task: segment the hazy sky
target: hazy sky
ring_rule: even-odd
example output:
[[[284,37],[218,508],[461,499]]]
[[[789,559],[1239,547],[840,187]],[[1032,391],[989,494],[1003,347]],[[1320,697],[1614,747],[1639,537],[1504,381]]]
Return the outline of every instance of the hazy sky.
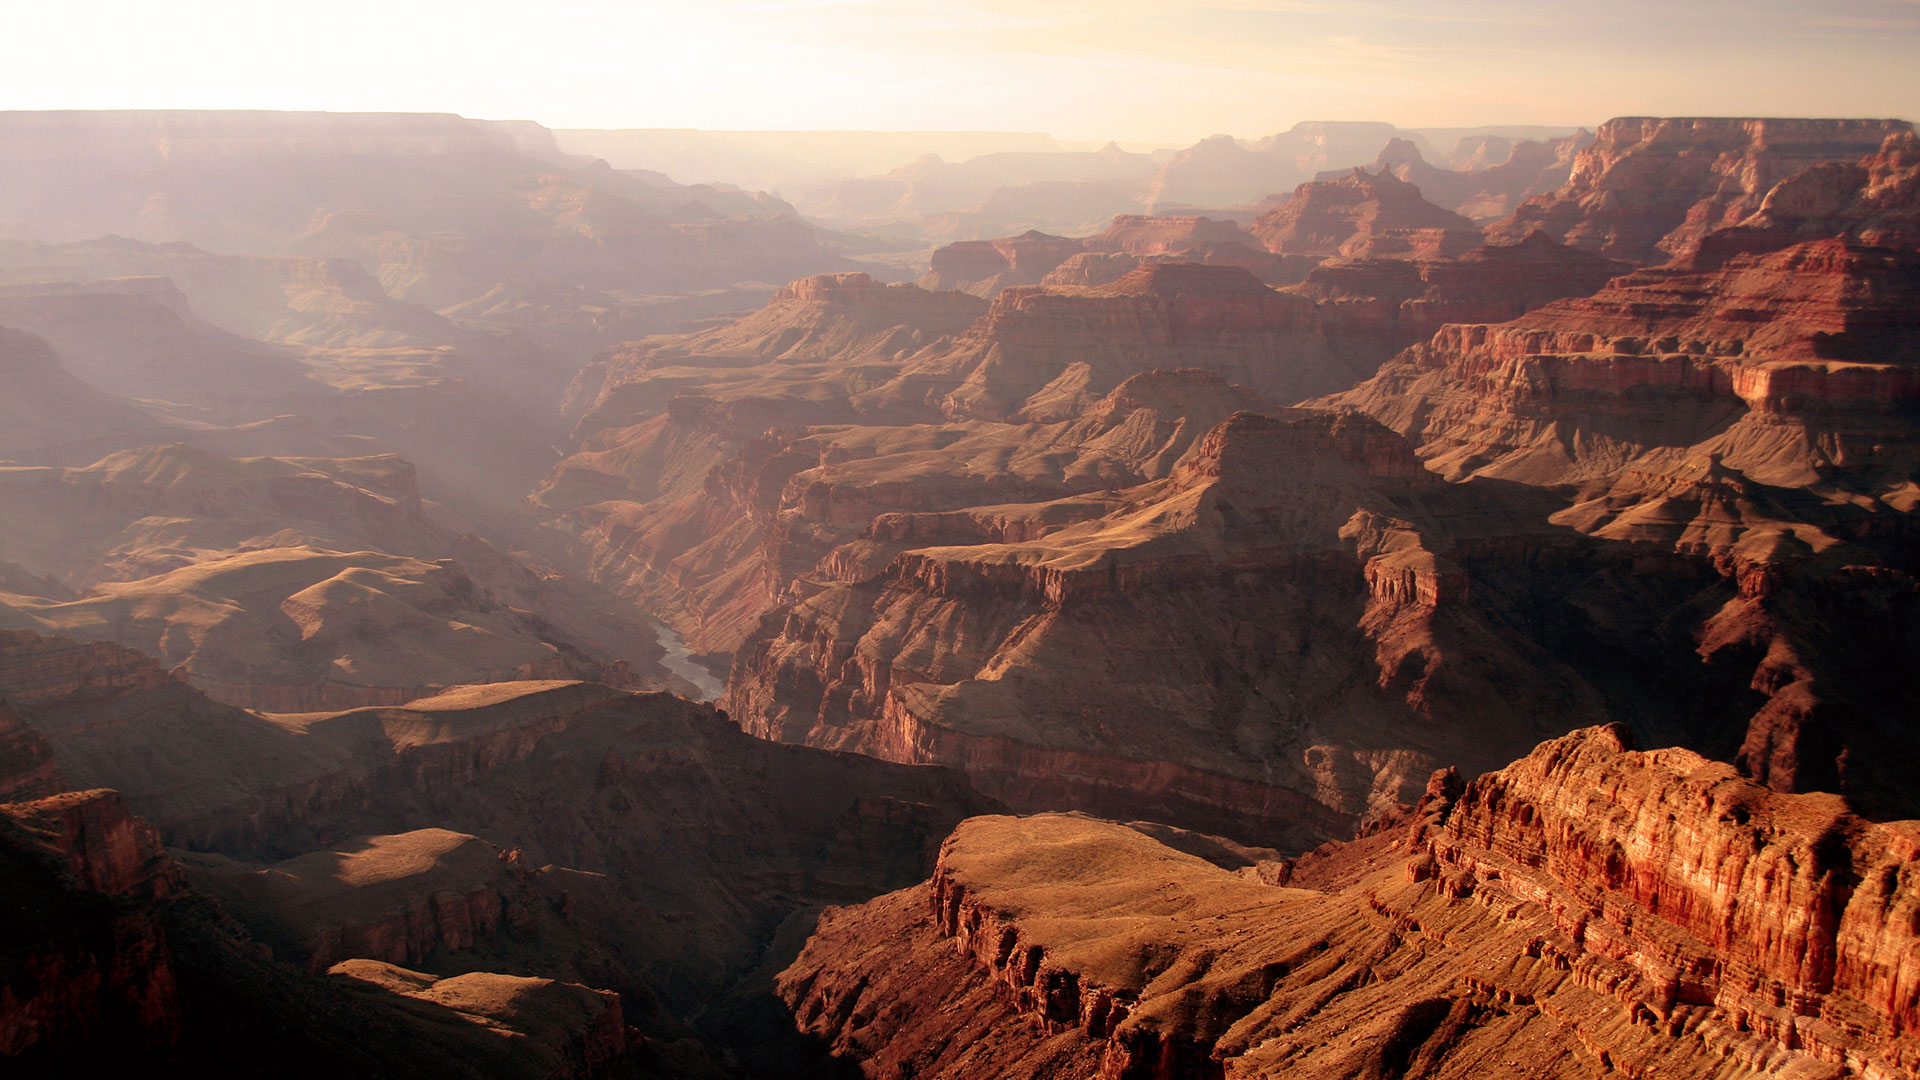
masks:
[[[1587,4],[1501,0],[941,0],[683,0],[170,0],[8,0],[7,61],[0,64],[0,109],[167,107],[454,111],[473,117],[534,119],[555,127],[698,127],[718,129],[979,129],[1045,131],[1062,136],[1185,143],[1216,131],[1256,138],[1305,119],[1379,119],[1410,126],[1593,122],[1618,114],[1920,116],[1920,0],[1632,0]]]

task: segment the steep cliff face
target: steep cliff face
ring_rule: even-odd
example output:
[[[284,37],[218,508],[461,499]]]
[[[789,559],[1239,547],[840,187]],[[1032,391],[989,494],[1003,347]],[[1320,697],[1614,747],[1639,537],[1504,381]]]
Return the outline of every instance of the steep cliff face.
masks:
[[[1390,364],[1374,379],[1331,401],[1363,409],[1409,435],[1432,465],[1451,476],[1471,473],[1540,482],[1573,481],[1616,472],[1631,461],[1716,452],[1731,466],[1767,482],[1804,488],[1840,472],[1896,468],[1912,431],[1901,415],[1920,394],[1914,375],[1920,364],[1909,313],[1920,288],[1915,255],[1836,239],[1798,244],[1775,252],[1737,255],[1714,269],[1661,269],[1623,277],[1589,298],[1556,302],[1504,325],[1452,325]]]
[[[74,782],[113,786],[175,846],[258,863],[293,859],[258,876],[217,860],[205,870],[302,962],[378,951],[379,958],[412,964],[437,947],[459,951],[516,930],[517,907],[549,907],[569,891],[598,914],[561,941],[586,935],[595,985],[671,987],[671,1000],[682,1005],[717,990],[724,974],[745,964],[799,899],[865,896],[913,879],[952,820],[987,805],[956,776],[753,741],[711,710],[665,694],[638,695],[582,683],[546,682],[460,688],[399,707],[264,717],[212,703],[148,664],[107,688],[97,668],[76,693],[44,680],[45,690],[12,699]],[[516,871],[550,864],[591,872],[575,883]],[[699,932],[678,938],[655,931],[678,918],[698,921]],[[48,660],[87,649],[41,647]]]
[[[1915,1068],[1912,878],[1920,869],[1915,823],[1864,824],[1830,796],[1777,796],[1685,751],[1627,752],[1614,729],[1592,729],[1546,743],[1525,759],[1467,785],[1440,775],[1406,821],[1262,875],[1238,860],[1213,865],[1120,825],[1053,816],[971,819],[950,838],[929,884],[828,914],[779,986],[798,1026],[874,1077],[996,1075],[1406,1077],[1808,1074],[1892,1078]]]
[[[1548,908],[1568,942],[1647,996],[1656,1010],[1705,1005],[1770,1042],[1863,1072],[1910,1069],[1920,1062],[1912,1040],[1920,1014],[1920,971],[1914,968],[1916,875],[1920,875],[1920,831],[1914,822],[1869,823],[1854,816],[1844,800],[1830,795],[1780,796],[1739,777],[1732,768],[1680,749],[1632,752],[1621,731],[1607,727],[1545,743],[1525,760],[1471,782],[1430,844],[1436,871],[1450,888],[1486,888]]]
[[[1532,233],[1517,244],[1480,246],[1452,256],[1328,259],[1308,274],[1304,282],[1285,291],[1315,300],[1330,347],[1355,358],[1355,365],[1377,367],[1405,348],[1430,339],[1446,324],[1504,322],[1558,299],[1591,295],[1631,267],[1548,239],[1543,233]]]
[[[1882,712],[1900,692],[1887,672],[1903,668],[1914,649],[1911,474],[1917,451],[1912,416],[1920,367],[1910,314],[1920,285],[1913,252],[1839,237],[1798,242],[1794,231],[1759,223],[1712,233],[1689,262],[1620,277],[1592,297],[1555,302],[1504,324],[1450,326],[1386,364],[1374,379],[1326,403],[1359,408],[1409,436],[1427,465],[1452,478],[1494,478],[1561,492],[1551,521],[1611,542],[1682,555],[1724,577],[1726,593],[1694,614],[1698,654],[1712,666],[1745,669],[1750,690],[1764,696],[1736,744],[1712,750],[1778,790],[1843,790],[1876,813],[1910,814],[1908,788],[1878,765],[1902,743]],[[1819,226],[1840,232],[1881,219],[1852,193]]]
[[[1373,805],[1396,800],[1435,763],[1536,742],[1546,718],[1597,713],[1589,689],[1522,638],[1503,640],[1469,599],[1468,573],[1448,557],[1458,535],[1532,531],[1498,503],[1463,502],[1415,463],[1405,444],[1375,424],[1310,412],[1270,418],[1240,413],[1217,425],[1163,481],[1046,503],[875,517],[862,544],[808,576],[740,651],[725,706],[753,730],[769,737],[964,768],[980,787],[1020,808],[1075,808],[1175,822],[1283,846],[1307,846],[1343,832]],[[1475,714],[1472,736],[1452,717]]]
[[[0,1058],[32,1062],[61,1060],[64,1055],[110,1057],[88,1047],[95,1040],[129,1039],[138,1045],[125,1048],[163,1055],[183,1037],[182,992],[167,933],[153,906],[182,887],[181,870],[163,854],[156,831],[130,814],[116,792],[92,790],[0,805],[0,862],[9,917],[0,944],[6,963],[0,977]]]
[[[1768,191],[1758,210],[1734,226],[1704,236],[1690,263],[1703,269],[1721,265],[1734,254],[1774,251],[1797,242],[1843,236],[1868,245],[1910,250],[1920,247],[1920,136],[1910,130],[1888,135],[1878,151],[1854,163],[1829,163],[1815,166],[1787,178]]]
[[[1119,434],[1120,417],[1084,429],[1063,427],[1101,410],[1103,399],[1133,375],[1176,368],[1200,368],[1270,401],[1351,383],[1364,361],[1342,361],[1325,346],[1312,302],[1278,294],[1236,268],[1167,263],[1141,266],[1102,288],[1023,288],[1006,292],[966,333],[908,354],[873,355],[827,342],[809,358],[760,364],[732,359],[724,342],[760,333],[780,341],[793,305],[700,335],[700,355],[670,355],[697,343],[660,340],[635,346],[632,369],[608,376],[599,404],[581,420],[581,449],[554,470],[531,504],[588,561],[598,579],[639,600],[673,624],[697,654],[730,654],[791,578],[840,541],[818,537],[811,511],[788,522],[781,488],[793,474],[842,458],[886,458],[887,484],[864,483],[874,509],[954,509],[967,491],[985,502],[1024,501],[1137,482],[1134,461],[1160,454],[1171,433],[1146,430],[1174,417],[1140,418]],[[1036,449],[1071,434],[1098,440],[1086,453],[1059,443],[1070,457],[1042,463]],[[828,448],[804,426],[846,427]],[[836,509],[835,527],[856,524],[857,507]],[[1188,422],[1181,446],[1192,440],[1208,416]],[[920,324],[887,315],[900,335]],[[932,485],[924,495],[909,492],[915,475]],[[945,433],[908,427],[945,422]]]
[[[1778,183],[1810,167],[1832,162],[1852,162],[1877,150],[1888,136],[1912,130],[1906,121],[1887,120],[1628,118],[1611,119],[1600,127],[1593,143],[1578,153],[1565,187],[1554,193],[1533,197],[1488,231],[1489,238],[1515,240],[1536,229],[1571,244],[1630,261],[1656,263],[1690,255],[1707,232],[1740,222],[1759,209],[1767,193]]]

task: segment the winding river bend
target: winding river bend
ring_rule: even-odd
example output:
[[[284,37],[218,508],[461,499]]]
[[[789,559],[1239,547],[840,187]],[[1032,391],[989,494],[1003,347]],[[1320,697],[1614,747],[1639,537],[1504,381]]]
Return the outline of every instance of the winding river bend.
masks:
[[[710,702],[718,698],[725,690],[725,681],[694,660],[680,635],[664,622],[654,620],[658,641],[666,651],[661,663],[668,671],[692,684],[699,692],[695,700]]]

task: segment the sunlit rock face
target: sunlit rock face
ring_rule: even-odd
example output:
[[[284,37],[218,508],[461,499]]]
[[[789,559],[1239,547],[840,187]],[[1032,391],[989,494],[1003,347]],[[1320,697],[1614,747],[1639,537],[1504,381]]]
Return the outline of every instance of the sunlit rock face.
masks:
[[[1756,211],[1773,186],[1810,167],[1831,162],[1851,162],[1878,149],[1888,136],[1912,130],[1907,121],[1626,117],[1608,121],[1574,161],[1566,186],[1553,193],[1533,197],[1489,229],[1489,237],[1513,240],[1539,228],[1557,239],[1613,257],[1646,264],[1689,256],[1707,232],[1738,223]]]
[[[779,987],[801,1029],[872,1074],[1029,1076],[1590,1076],[1615,1071],[1744,1076],[1800,1071],[1825,1075],[1902,1076],[1920,1061],[1912,1025],[1919,992],[1910,960],[1919,838],[1912,821],[1870,825],[1831,795],[1779,796],[1685,750],[1630,751],[1616,728],[1593,728],[1545,743],[1523,759],[1463,786],[1456,774],[1436,773],[1421,800],[1359,841],[1328,845],[1296,861],[1177,831],[1052,815],[969,819],[951,836],[928,883],[824,916]]]

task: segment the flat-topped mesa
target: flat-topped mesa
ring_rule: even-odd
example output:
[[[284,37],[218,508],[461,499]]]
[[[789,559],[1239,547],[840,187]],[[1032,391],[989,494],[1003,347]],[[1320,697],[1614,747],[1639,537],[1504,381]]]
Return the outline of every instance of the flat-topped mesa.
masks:
[[[1017,236],[992,240],[964,241],[938,248],[931,257],[929,271],[917,282],[922,289],[945,291],[955,290],[990,298],[1007,285],[1036,283],[1067,258],[1086,249],[1083,241],[1030,230]]]
[[[860,312],[891,309],[914,310],[964,310],[964,306],[945,303],[926,290],[902,283],[886,284],[875,281],[866,271],[815,275],[797,279],[775,291],[768,305],[817,304],[829,310]]]
[[[335,963],[327,972],[329,988],[391,1012],[413,1029],[382,1032],[398,1044],[390,1053],[393,1069],[417,1069],[420,1060],[484,1062],[498,1075],[557,1080],[611,1080],[631,1074],[636,1066],[628,1054],[634,1047],[619,993],[555,979],[477,971],[443,977],[372,959],[358,958]]]
[[[1338,460],[1380,480],[1419,483],[1439,482],[1439,478],[1423,466],[1405,439],[1364,414],[1315,410],[1291,410],[1280,418],[1244,412],[1234,414],[1208,432],[1191,455],[1174,473],[1177,482],[1219,481],[1237,495],[1279,497],[1312,471],[1312,462],[1320,458]]]
[[[1276,402],[1294,401],[1310,395],[1309,387],[1348,385],[1361,374],[1329,350],[1311,301],[1275,292],[1242,268],[1172,261],[1143,263],[1109,284],[1092,287],[1026,286],[1003,290],[985,317],[948,353],[928,361],[950,379],[957,372],[960,384],[940,403],[948,416],[999,419],[1015,416],[1036,420],[1062,419],[1096,400],[1133,373],[1165,367],[1205,367]]]
[[[1387,173],[1371,173],[1357,167],[1337,180],[1313,181],[1298,186],[1292,198],[1258,218],[1249,229],[1270,250],[1283,255],[1348,256],[1363,254],[1374,240],[1393,230],[1450,230],[1463,238],[1479,236],[1479,230],[1471,221],[1422,198],[1419,189]]]
[[[1680,748],[1635,752],[1622,728],[1585,729],[1543,744],[1524,759],[1470,782],[1428,845],[1449,890],[1510,897],[1551,910],[1562,933],[1543,943],[1620,998],[1645,997],[1657,1012],[1704,1005],[1772,1042],[1878,1075],[1872,1068],[1920,1064],[1920,963],[1920,822],[1871,823],[1854,816],[1837,795],[1781,795],[1738,776],[1733,768]]]
[[[1557,239],[1613,257],[1649,264],[1691,255],[1704,235],[1749,217],[1775,185],[1807,168],[1829,162],[1853,162],[1878,150],[1888,136],[1912,130],[1909,123],[1897,120],[1831,119],[1648,118],[1627,116],[1603,123],[1594,142],[1578,153],[1566,185],[1555,193],[1535,196],[1488,230],[1489,238],[1517,238],[1538,227]]]

